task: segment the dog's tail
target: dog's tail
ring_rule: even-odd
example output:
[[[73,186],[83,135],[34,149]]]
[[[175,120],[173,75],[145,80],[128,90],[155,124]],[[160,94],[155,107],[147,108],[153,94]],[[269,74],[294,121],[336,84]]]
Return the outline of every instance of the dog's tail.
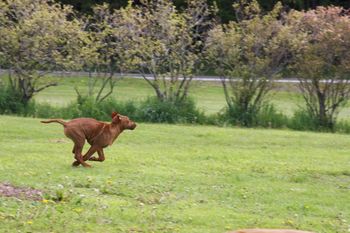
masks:
[[[50,123],[54,122],[62,124],[64,126],[66,126],[66,122],[61,119],[49,119],[51,120],[41,121],[41,123]]]

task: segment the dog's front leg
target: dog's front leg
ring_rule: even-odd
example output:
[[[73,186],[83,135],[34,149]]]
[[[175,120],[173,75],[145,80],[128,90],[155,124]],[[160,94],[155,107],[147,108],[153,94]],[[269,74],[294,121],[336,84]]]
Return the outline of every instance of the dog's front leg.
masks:
[[[88,160],[92,161],[96,161],[103,162],[105,159],[104,153],[102,148],[101,148],[97,150],[98,154],[98,158],[94,157],[92,157]]]
[[[92,166],[84,162],[87,160],[97,151],[97,147],[93,146],[92,145],[84,156],[83,155],[81,161],[77,159],[77,160],[73,162],[72,166],[79,166],[79,164],[81,164],[85,167],[89,167]]]

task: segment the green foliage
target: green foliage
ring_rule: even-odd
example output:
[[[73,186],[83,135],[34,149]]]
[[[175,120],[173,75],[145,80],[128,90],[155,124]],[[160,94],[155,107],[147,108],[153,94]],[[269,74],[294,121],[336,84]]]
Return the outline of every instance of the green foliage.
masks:
[[[225,124],[228,123],[232,125],[250,127],[254,127],[277,128],[281,128],[287,126],[288,118],[283,114],[278,112],[273,105],[269,105],[265,104],[258,112],[253,109],[249,109],[249,111],[243,110],[238,107],[229,108],[225,108],[221,114],[219,114],[219,118],[221,122]]]
[[[34,106],[29,113],[29,115],[33,117],[50,118],[66,118],[64,117],[67,113],[66,112],[66,108],[58,107],[53,106],[47,103],[38,103],[36,102],[32,105]]]
[[[21,113],[24,111],[24,107],[25,107],[21,101],[21,93],[20,93],[12,88],[10,87],[12,86],[0,84],[0,114],[10,114]]]
[[[111,118],[110,115],[113,111],[117,111],[123,115],[128,115],[131,119],[135,119],[137,115],[136,110],[137,109],[134,103],[130,102],[119,102],[112,98],[109,98],[104,101],[100,103],[96,103],[93,98],[83,98],[71,103],[67,106],[63,107],[54,107],[48,104],[35,104],[35,109],[28,114],[36,117],[45,118],[58,118],[71,119],[81,117],[89,117],[99,119],[99,120],[110,121]]]
[[[319,121],[319,119],[310,114],[306,109],[301,109],[297,111],[296,111],[293,116],[289,119],[287,127],[294,130],[309,131],[331,132],[346,133],[350,133],[350,124],[347,120],[342,120],[336,123],[332,128],[323,126]]]
[[[316,1],[294,0],[283,0],[283,5],[288,8],[299,10],[307,10],[311,8],[314,8],[319,5],[327,5],[342,6],[346,8],[350,8],[350,4],[348,0],[320,0]],[[234,0],[208,0],[207,2],[212,5],[214,1],[218,7],[218,12],[217,16],[220,18],[221,22],[226,23],[235,19],[235,16],[232,12],[231,6]],[[59,0],[59,2],[72,5],[79,11],[82,13],[91,13],[92,8],[95,4],[99,4],[102,2],[99,0],[87,0],[83,1],[79,0]],[[263,0],[259,0],[259,2],[264,9],[268,11],[271,10],[278,0],[268,0],[270,1]],[[105,0],[105,2],[109,2],[112,8],[119,8],[127,4],[128,0]],[[174,5],[180,10],[186,7],[186,0],[174,0]],[[140,1],[133,1],[136,2],[142,2]]]
[[[206,110],[204,114],[187,104],[183,106],[181,111],[172,105],[158,103],[154,98],[150,98],[145,101],[140,100],[149,96],[150,92],[147,85],[140,80],[121,80],[118,94],[105,100],[99,104],[94,103],[94,99],[90,98],[82,98],[74,101],[75,94],[71,84],[80,83],[82,89],[87,88],[82,85],[81,79],[64,78],[62,82],[61,90],[57,92],[57,88],[49,89],[41,94],[25,108],[21,106],[13,108],[1,107],[2,114],[11,114],[22,115],[45,118],[58,118],[71,119],[77,117],[93,117],[101,120],[110,121],[110,112],[117,111],[125,115],[138,122],[147,121],[152,122],[195,123],[224,126],[236,125],[245,126],[242,122],[237,121],[237,113],[231,112],[231,116],[226,107],[220,114],[216,114],[225,104],[221,94],[219,84],[202,83],[195,86],[191,101],[202,109]],[[282,128],[286,127],[294,130],[321,131],[327,131],[328,130],[318,128],[304,109],[299,110],[293,115],[287,117],[284,114],[291,114],[294,110],[293,105],[298,105],[302,103],[293,99],[299,94],[295,94],[288,93],[288,96],[277,94],[271,96],[271,101],[279,101],[277,105],[273,106],[264,106],[258,115],[254,117],[252,122],[250,122],[249,127]],[[350,132],[348,124],[343,121],[336,124],[334,131],[346,133]],[[1,103],[6,104],[11,103],[3,98],[7,92],[1,89]],[[64,100],[60,107],[56,102],[47,103],[50,97],[54,97],[51,101]],[[347,117],[347,111],[341,113],[342,120]],[[65,93],[66,100],[61,97],[56,97],[60,93]],[[292,108],[287,112],[285,108],[286,104]],[[201,97],[204,91],[206,98]],[[11,109],[11,111],[7,110],[4,113],[4,109]],[[135,101],[128,101],[133,98]],[[184,113],[188,110],[189,114]],[[159,104],[163,107],[156,106]],[[119,98],[121,94],[123,98]],[[279,112],[283,111],[283,115]]]
[[[243,0],[235,3],[234,6],[238,20],[225,25],[218,25],[209,32],[209,37],[207,41],[207,58],[218,75],[220,76],[227,105],[228,105],[228,115],[244,126],[249,126],[256,125],[256,120],[267,100],[267,96],[273,86],[273,80],[277,78],[291,60],[290,52],[293,48],[289,42],[292,36],[290,28],[284,26],[282,20],[282,6],[278,3],[271,12],[264,13],[257,1],[249,1]]]
[[[136,114],[136,108],[133,102],[119,102],[112,98],[109,98],[102,102],[96,103],[93,98],[88,98],[74,103],[73,103],[66,108],[71,116],[67,118],[73,118],[85,116],[107,121],[110,121],[112,112],[115,111],[119,112],[120,114],[129,116],[132,120]]]
[[[288,127],[295,130],[310,131],[317,131],[319,128],[316,120],[309,114],[307,110],[303,109],[299,109],[301,110],[296,111],[290,120],[289,119]]]
[[[10,76],[12,88],[22,94],[21,103],[26,104],[37,93],[50,86],[57,85],[54,83],[46,83],[42,81],[42,77],[53,70],[62,69],[78,69],[82,66],[80,62],[81,57],[90,55],[90,50],[85,47],[89,39],[82,30],[82,23],[75,19],[72,7],[60,5],[51,1],[41,0],[11,0],[7,1],[0,1],[0,66],[9,68],[13,71]]]
[[[136,119],[147,122],[168,123],[205,123],[205,118],[204,113],[199,111],[196,107],[195,102],[191,99],[187,98],[186,100],[181,102],[165,101],[161,101],[156,98],[148,98],[146,101],[142,102],[138,111],[138,118]]]
[[[122,16],[122,24],[120,25],[125,31],[130,32],[128,36],[132,42],[130,48],[126,51],[130,56],[129,68],[141,74],[146,81],[153,89],[157,98],[161,101],[181,102],[187,98],[192,79],[199,67],[202,54],[203,42],[206,35],[204,28],[209,28],[213,23],[210,15],[214,14],[215,10],[208,7],[204,0],[200,0],[188,1],[188,6],[184,11],[180,12],[175,8],[172,1],[162,0],[152,0],[144,2],[144,6],[134,8],[130,5],[126,8],[117,12]],[[132,24],[132,30],[129,29]]]
[[[269,105],[264,105],[259,113],[257,117],[256,126],[260,127],[273,128],[282,128],[287,126],[288,118],[282,113],[276,110],[275,106],[271,104]]]
[[[336,132],[350,134],[350,122],[347,120],[339,120],[341,121],[337,121],[337,123],[336,123],[334,131]]]
[[[340,108],[346,103],[350,96],[349,73],[350,75],[350,52],[349,48],[350,44],[350,16],[343,13],[344,9],[337,7],[321,7],[305,12],[292,12],[288,15],[290,27],[295,31],[295,36],[301,38],[298,42],[300,50],[295,51],[295,62],[291,67],[296,77],[298,77],[300,82],[299,86],[305,102],[306,109],[319,128],[328,128],[328,130],[333,130],[335,126],[338,113]]]
[[[137,104],[131,101],[125,102],[119,102],[112,98],[109,98],[102,102],[96,103],[94,99],[87,97],[88,98],[79,99],[65,107],[54,107],[48,104],[35,104],[33,109],[27,113],[28,115],[43,118],[60,118],[69,119],[81,117],[90,117],[106,121],[110,121],[110,115],[112,111],[117,111],[123,115],[126,115],[132,119],[141,122],[176,123],[197,123],[202,124],[206,122],[206,118],[203,112],[201,112],[197,109],[193,100],[189,99],[182,103],[162,102],[155,98],[151,97],[141,103]]]

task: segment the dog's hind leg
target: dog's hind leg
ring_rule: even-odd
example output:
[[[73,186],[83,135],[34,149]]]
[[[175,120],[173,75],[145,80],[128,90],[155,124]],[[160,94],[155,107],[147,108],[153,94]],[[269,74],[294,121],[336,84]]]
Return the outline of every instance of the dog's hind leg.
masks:
[[[73,162],[72,166],[79,166],[77,165],[81,164],[85,167],[91,167],[90,165],[85,162],[83,158],[82,151],[85,141],[84,139],[80,140],[75,139],[74,142],[75,145],[73,150],[74,150],[75,157],[76,161]]]

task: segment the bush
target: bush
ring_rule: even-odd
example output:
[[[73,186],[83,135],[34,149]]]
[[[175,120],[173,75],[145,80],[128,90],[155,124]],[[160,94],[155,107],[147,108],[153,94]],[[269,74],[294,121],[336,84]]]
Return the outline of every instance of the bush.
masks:
[[[29,115],[33,117],[46,118],[65,118],[64,116],[64,112],[65,108],[60,107],[56,107],[51,105],[47,103],[40,103],[33,102],[33,110],[29,111],[28,114]]]
[[[288,122],[288,118],[283,114],[278,112],[273,105],[269,105],[265,104],[267,105],[262,106],[259,111],[254,111],[252,110],[248,112],[243,112],[237,108],[228,108],[223,109],[221,113],[219,113],[218,118],[220,123],[225,125],[227,124],[240,126],[253,127],[279,128],[286,126]]]
[[[335,126],[335,130],[336,132],[349,134],[350,132],[350,122],[348,121],[343,120],[338,122],[337,122]]]
[[[35,109],[32,113],[32,116],[36,117],[45,118],[60,118],[69,119],[81,117],[90,117],[106,121],[110,121],[112,112],[116,111],[123,115],[126,115],[133,119],[136,117],[136,107],[133,102],[129,102],[121,103],[112,98],[107,99],[101,103],[96,103],[93,98],[81,98],[76,101],[72,103],[65,107],[54,107],[47,104],[35,104]]]
[[[162,123],[198,123],[203,124],[206,120],[204,113],[200,111],[196,108],[195,103],[192,99],[187,99],[181,102],[161,101],[154,97],[150,97],[145,101],[141,103],[138,113],[137,120],[149,122]]]
[[[159,101],[157,98],[151,97],[138,104],[131,101],[127,102],[119,102],[112,98],[107,99],[100,103],[96,103],[93,98],[79,98],[75,101],[64,107],[58,107],[45,103],[43,104],[32,101],[26,105],[21,103],[20,94],[15,91],[10,87],[0,84],[0,114],[12,114],[44,118],[56,118],[71,119],[81,117],[90,117],[105,121],[111,121],[111,112],[116,111],[123,115],[126,115],[133,120],[140,122],[169,123],[195,123],[202,124],[221,125],[225,126],[230,125],[254,127],[277,128],[287,127],[294,130],[313,131],[330,131],[330,129],[319,126],[318,121],[308,114],[306,110],[301,109],[295,112],[292,118],[288,118],[276,110],[273,105],[264,105],[258,113],[253,112],[241,113],[236,109],[231,109],[225,108],[218,114],[207,116],[196,108],[195,102],[191,99],[178,103],[167,101]],[[350,122],[344,121],[340,121],[335,126],[333,132],[350,133]]]
[[[23,104],[22,101],[21,97],[21,93],[12,88],[11,86],[7,85],[0,84],[0,114],[10,114],[27,115],[28,113],[28,108],[32,108],[32,102],[27,105]]]
[[[296,111],[291,119],[289,120],[288,127],[289,128],[296,130],[301,130],[306,131],[304,130],[316,131],[321,130],[318,123],[318,120],[316,119],[311,115],[310,115],[308,111],[303,109],[299,109],[301,110]]]
[[[194,102],[191,100],[187,100],[182,103],[162,102],[155,98],[149,98],[138,106],[133,102],[119,102],[112,98],[107,99],[100,103],[96,103],[93,98],[81,98],[65,107],[54,107],[47,104],[35,104],[34,110],[30,114],[31,116],[45,118],[60,118],[69,119],[81,117],[92,117],[101,120],[110,121],[110,114],[114,111],[127,116],[136,121],[153,122],[180,123],[205,123],[206,119],[203,113],[196,109]]]
[[[277,111],[273,105],[265,105],[258,114],[255,122],[256,126],[266,127],[273,128],[279,128],[286,127],[288,123],[288,117],[281,113]]]

